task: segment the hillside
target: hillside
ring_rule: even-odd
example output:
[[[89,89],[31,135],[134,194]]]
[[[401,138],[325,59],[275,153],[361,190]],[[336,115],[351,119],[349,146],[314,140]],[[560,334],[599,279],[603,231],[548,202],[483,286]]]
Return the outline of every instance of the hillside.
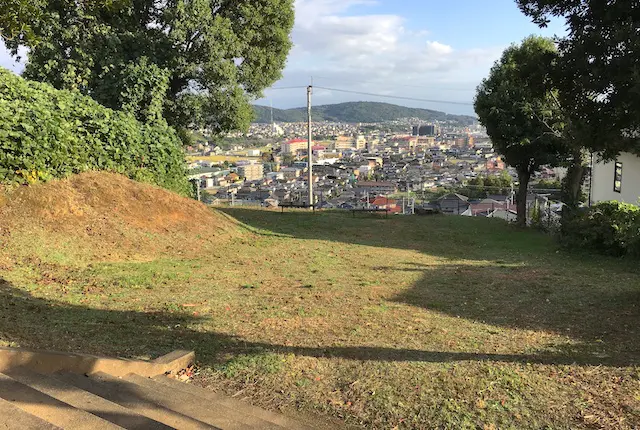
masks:
[[[425,121],[455,121],[462,125],[468,125],[473,123],[477,120],[472,116],[448,114],[440,111],[407,107],[385,103],[373,102],[349,102],[337,104],[313,106],[313,121],[328,121],[354,123],[370,123],[390,121],[405,118],[418,118]],[[273,108],[273,119],[277,122],[299,122],[306,121],[306,108],[295,108],[283,110]],[[269,123],[271,107],[254,105],[256,116],[255,123]]]
[[[0,246],[11,244],[21,247],[29,243],[34,247],[51,250],[55,253],[70,252],[88,257],[92,255],[97,258],[144,258],[177,249],[190,248],[193,244],[203,240],[210,241],[233,235],[237,227],[225,217],[210,210],[201,203],[158,187],[133,181],[123,176],[105,172],[87,172],[65,179],[18,187],[4,194],[0,193]]]
[[[557,247],[552,237],[533,230],[518,230],[497,219],[447,216],[388,218],[337,212],[279,211],[233,208],[218,212],[154,187],[135,183],[118,176],[93,173],[47,184],[20,188],[7,195],[0,214],[0,347],[6,345],[137,358],[156,357],[176,349],[195,350],[199,364],[192,383],[275,410],[328,415],[356,428],[531,429],[634,429],[640,427],[640,391],[638,338],[640,323],[640,272],[633,261],[570,253]]]

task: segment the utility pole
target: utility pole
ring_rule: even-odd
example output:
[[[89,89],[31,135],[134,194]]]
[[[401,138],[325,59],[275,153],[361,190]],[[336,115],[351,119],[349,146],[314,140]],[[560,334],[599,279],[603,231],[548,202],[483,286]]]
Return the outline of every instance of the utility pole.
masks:
[[[311,108],[311,99],[313,87],[311,84],[307,89],[307,95],[308,127],[308,195],[308,202],[310,208],[314,206],[313,195],[313,181],[312,164],[313,160],[312,147],[312,141]]]
[[[272,133],[275,134],[275,124],[273,118],[273,108],[272,101],[270,98],[270,117],[271,121]]]

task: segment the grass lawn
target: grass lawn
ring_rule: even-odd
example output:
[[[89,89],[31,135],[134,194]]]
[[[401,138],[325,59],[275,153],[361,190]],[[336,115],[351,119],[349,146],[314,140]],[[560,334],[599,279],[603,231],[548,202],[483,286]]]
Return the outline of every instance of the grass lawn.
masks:
[[[47,236],[13,234],[1,236],[0,339],[0,344],[135,357],[153,357],[177,348],[194,349],[201,364],[195,382],[269,408],[317,413],[340,418],[348,424],[370,428],[523,429],[632,429],[640,427],[640,270],[635,262],[565,252],[548,237],[533,231],[518,231],[498,220],[461,217],[380,217],[339,213],[277,212],[228,208],[226,215],[238,221],[240,233],[227,239],[191,243],[187,236],[176,246],[137,258],[103,260],[84,255],[81,240],[43,246]]]

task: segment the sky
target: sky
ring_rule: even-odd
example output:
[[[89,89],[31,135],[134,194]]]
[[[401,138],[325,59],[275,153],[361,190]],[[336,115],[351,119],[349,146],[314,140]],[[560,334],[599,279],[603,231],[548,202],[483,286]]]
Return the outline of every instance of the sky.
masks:
[[[283,76],[257,103],[282,108],[300,107],[306,105],[306,89],[275,89],[284,87],[314,85],[313,105],[352,101],[381,101],[408,106],[440,110],[458,114],[473,114],[472,102],[476,87],[487,74],[504,49],[532,34],[551,36],[564,34],[563,22],[555,21],[546,29],[540,29],[519,11],[514,0],[295,0],[296,21],[292,36],[293,45]],[[333,88],[381,95],[450,102],[446,103],[404,100],[368,95],[354,94],[322,89],[317,87]],[[0,44],[0,65],[19,73],[24,66],[15,63]]]
[[[541,29],[520,12],[514,0],[296,0],[296,23],[292,35],[294,45],[282,78],[274,87],[304,86],[310,84],[312,76],[314,86],[342,89],[385,95],[462,103],[456,104],[411,101],[344,93],[314,88],[313,105],[349,101],[381,101],[409,106],[440,110],[451,113],[474,114],[472,105],[475,89],[505,48],[532,34],[551,36],[564,34],[563,22],[553,21],[547,29]],[[265,91],[265,97],[257,103],[282,108],[298,107],[306,105],[306,89],[280,90]]]

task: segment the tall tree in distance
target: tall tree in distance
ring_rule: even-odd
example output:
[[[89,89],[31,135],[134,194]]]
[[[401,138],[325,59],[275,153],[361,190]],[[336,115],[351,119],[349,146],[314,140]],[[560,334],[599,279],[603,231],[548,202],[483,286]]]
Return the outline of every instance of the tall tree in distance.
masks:
[[[61,89],[76,89],[91,96],[103,105],[117,109],[132,110],[141,119],[158,117],[158,113],[178,129],[207,127],[214,132],[246,129],[254,116],[250,101],[262,96],[262,91],[280,78],[291,46],[290,34],[294,21],[293,0],[39,0],[38,7],[25,13],[27,23],[11,14],[0,14],[0,27],[4,41],[15,55],[21,45],[30,49],[24,75],[29,78],[49,83]],[[4,28],[13,29],[10,38]],[[25,2],[21,0],[7,0],[13,2]]]
[[[571,114],[574,122],[582,129],[581,138],[585,147],[607,159],[612,159],[621,151],[640,152],[640,1],[632,0],[595,1],[591,0],[516,0],[521,10],[541,27],[547,26],[551,17],[565,19],[568,35],[558,40],[560,57],[558,63],[556,83],[561,101]]]
[[[567,149],[563,137],[565,125],[565,114],[556,100],[557,94],[552,84],[551,73],[557,54],[556,48],[552,40],[533,36],[526,39],[519,45],[513,45],[505,50],[502,56],[491,69],[489,77],[483,80],[477,89],[474,106],[481,124],[485,126],[496,150],[503,155],[506,162],[517,170],[519,183],[517,195],[517,223],[521,226],[526,226],[526,197],[531,176],[543,165],[557,166],[567,157]]]

